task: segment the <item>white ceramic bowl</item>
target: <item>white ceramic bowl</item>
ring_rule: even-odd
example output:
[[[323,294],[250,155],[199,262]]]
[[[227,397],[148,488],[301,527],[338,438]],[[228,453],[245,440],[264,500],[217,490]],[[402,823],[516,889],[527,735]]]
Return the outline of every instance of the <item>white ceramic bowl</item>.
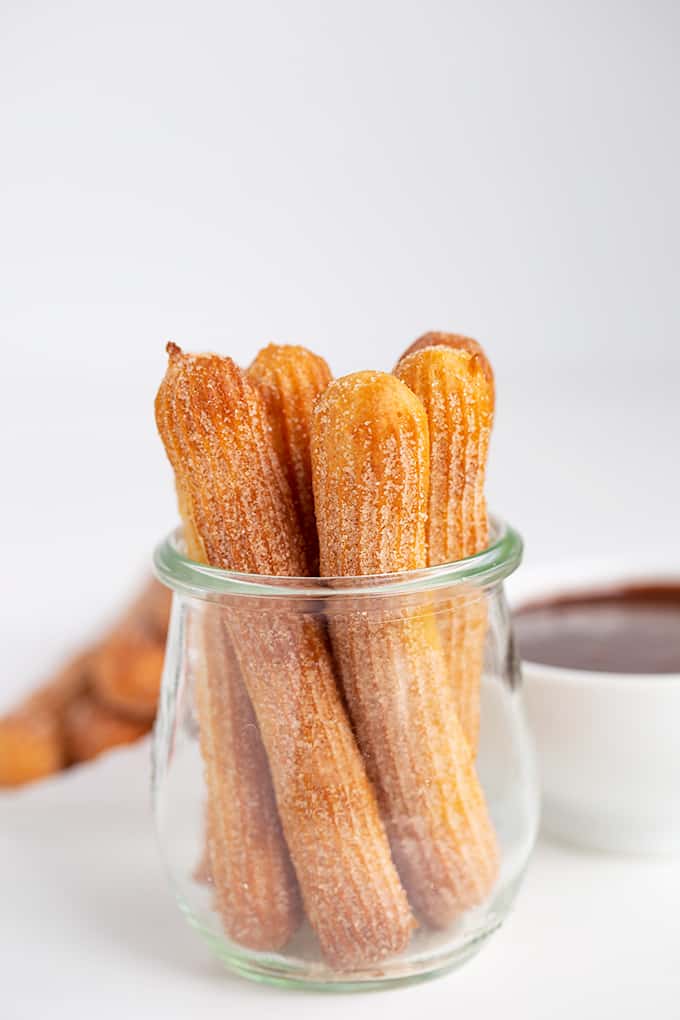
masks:
[[[560,838],[585,847],[625,853],[654,854],[680,854],[680,675],[619,674],[558,668],[526,661],[522,662],[526,708],[537,748],[543,796],[543,823],[547,831]],[[680,567],[673,573],[650,561],[629,570],[610,563],[573,563],[520,572],[509,593],[512,607],[558,594],[652,580],[680,581]]]

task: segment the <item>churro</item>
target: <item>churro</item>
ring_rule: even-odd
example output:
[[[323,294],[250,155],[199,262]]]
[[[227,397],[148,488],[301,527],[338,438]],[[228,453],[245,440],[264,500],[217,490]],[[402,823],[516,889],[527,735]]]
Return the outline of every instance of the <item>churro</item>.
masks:
[[[85,691],[67,705],[62,722],[65,752],[68,762],[73,763],[88,761],[115,747],[134,742],[149,731],[151,724],[147,721],[138,721],[115,714],[95,699],[89,692]]]
[[[211,604],[190,611],[189,623],[192,645],[198,652],[198,674],[194,681],[207,792],[205,838],[207,853],[198,864],[203,876],[212,882],[216,907],[229,938],[256,950],[275,950],[285,946],[303,918],[299,890],[281,830],[267,759],[250,700],[247,694],[219,606]]]
[[[148,724],[154,717],[163,661],[163,649],[169,613],[170,594],[158,581],[151,579],[111,630],[95,645],[77,654],[49,681],[30,694],[14,709],[0,719],[0,787],[20,785],[56,772],[74,760],[65,745],[64,722],[65,714],[74,700],[85,691],[94,689],[102,711],[96,714],[95,723],[102,720],[107,709],[110,721],[120,715]],[[113,746],[117,732],[125,743],[136,727],[127,727],[122,723],[118,728],[112,724],[102,738],[103,745]],[[82,709],[73,716],[77,720],[86,718]],[[148,725],[137,728],[146,733]]]
[[[17,707],[0,719],[0,787],[18,786],[50,775],[64,767],[68,760],[64,744],[62,728],[63,715],[68,704],[85,688],[91,652],[88,650],[69,661],[52,679],[25,698]]]
[[[249,697],[219,605],[212,604],[189,610],[188,625],[192,647],[196,648],[194,686],[207,796],[205,810],[203,849],[194,873],[195,880],[212,882],[215,904],[227,936],[252,948],[272,951],[284,947],[303,919],[299,889],[281,829],[266,754]],[[210,562],[205,544],[196,524],[196,497],[183,473],[175,469],[178,502],[188,556],[198,562]],[[156,420],[172,466],[181,462],[183,453],[173,419],[165,379],[156,401]]]
[[[117,630],[107,637],[93,658],[91,677],[92,687],[101,703],[119,714],[142,721],[153,722],[156,712],[164,659],[164,647],[142,630],[132,625]]]
[[[314,618],[283,608],[263,610],[256,602],[250,606],[224,606],[227,625],[267,752],[279,813],[307,913],[327,961],[340,970],[373,963],[405,947],[414,922],[390,854],[386,833],[337,686],[323,628]],[[169,344],[170,364],[156,401],[157,422],[183,498],[190,502],[192,519],[209,563],[226,569],[273,575],[303,575],[307,566],[306,551],[288,482],[276,451],[262,395],[230,359],[213,356],[188,356]]]
[[[262,395],[271,427],[274,445],[288,482],[299,527],[302,533],[307,556],[307,574],[312,575],[318,574],[318,543],[313,500],[310,447],[310,432],[313,404],[331,380],[330,370],[325,360],[301,346],[271,344],[260,351],[248,370],[248,375],[257,385]]]
[[[65,764],[61,731],[56,719],[49,713],[32,712],[19,709],[11,712],[0,719],[0,788],[18,786],[43,778],[59,771]]]
[[[170,608],[170,592],[156,580],[151,579],[120,620],[104,638],[93,657],[90,665],[91,683],[98,700],[113,711],[141,721],[153,721],[158,701],[164,658],[164,646]]]
[[[400,361],[394,373],[422,400],[428,417],[430,440],[430,476],[427,531],[428,565],[435,565],[465,558],[483,550],[488,544],[489,531],[484,489],[488,449],[494,409],[493,384],[485,367],[489,363],[483,353],[441,345],[421,348]],[[486,602],[484,593],[468,586],[461,589],[439,615],[444,646],[455,687],[460,720],[472,749],[476,753],[479,727],[479,702],[486,622]]]
[[[411,354],[423,349],[435,346],[443,346],[456,350],[463,350],[472,355],[478,355],[480,366],[491,388],[492,404],[495,399],[495,383],[492,365],[482,345],[474,339],[463,335],[436,331],[431,331],[422,335],[407,348],[401,356],[400,363]]]
[[[498,849],[468,743],[460,725],[431,604],[405,609],[358,599],[356,610],[338,610],[328,615],[333,649],[340,667],[345,696],[369,775],[375,784],[397,866],[417,915],[431,927],[445,927],[464,910],[480,903],[491,890],[498,868]],[[395,376],[376,372],[361,372],[331,383],[316,406],[312,436],[313,483],[323,576],[381,574],[425,567],[429,474],[428,419],[421,401]]]

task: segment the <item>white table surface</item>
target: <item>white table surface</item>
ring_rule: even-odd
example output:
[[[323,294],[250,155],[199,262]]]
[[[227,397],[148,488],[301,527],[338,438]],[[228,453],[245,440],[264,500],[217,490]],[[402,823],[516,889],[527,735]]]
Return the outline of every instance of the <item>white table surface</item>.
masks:
[[[680,1015],[680,861],[623,858],[584,853],[541,840],[513,915],[477,958],[453,975],[413,988],[376,994],[322,997],[263,988],[225,974],[183,920],[169,894],[154,841],[148,805],[148,747],[145,743],[21,792],[0,794],[0,1016],[5,1020],[138,1018],[308,1016],[369,1016],[382,1009],[394,1016],[463,1016],[529,1020]],[[4,504],[6,538],[0,548],[6,579],[1,604],[5,674],[0,709],[26,688],[63,653],[99,625],[143,569],[150,545],[174,518],[170,481],[151,430],[140,438],[139,421],[148,419],[148,394],[141,386],[129,395],[129,414],[114,417],[103,393],[91,436],[61,414],[46,433],[26,422],[20,444],[8,444],[4,470],[22,483]],[[490,484],[491,502],[521,528],[527,540],[527,568],[570,556],[620,556],[627,563],[654,550],[679,567],[676,371],[671,366],[639,373],[625,367],[585,373],[552,367],[503,377]],[[110,484],[112,465],[127,472],[128,485]],[[42,473],[24,469],[26,457],[41,457]],[[50,409],[48,383],[39,396]],[[72,392],[82,393],[82,380],[74,379]]]
[[[111,1018],[257,1017],[339,1016],[372,1017],[380,1009],[395,1017],[444,1016],[543,1018],[677,1016],[680,871],[676,861],[635,860],[580,853],[546,842],[540,844],[513,915],[476,958],[455,974],[407,989],[349,996],[289,992],[257,986],[227,974],[183,920],[168,892],[149,822],[146,784],[139,781],[147,769],[148,743],[116,753],[99,763],[0,801],[0,851],[2,855],[2,983],[5,1020],[84,1017]]]

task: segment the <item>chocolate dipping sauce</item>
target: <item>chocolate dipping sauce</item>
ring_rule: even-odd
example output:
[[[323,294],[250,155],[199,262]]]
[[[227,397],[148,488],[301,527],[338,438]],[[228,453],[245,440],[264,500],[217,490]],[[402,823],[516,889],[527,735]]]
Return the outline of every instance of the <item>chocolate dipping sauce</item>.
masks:
[[[656,674],[680,673],[680,584],[645,583],[606,590],[570,594],[527,605],[515,613],[514,622],[521,657],[529,661],[559,667],[602,672]]]

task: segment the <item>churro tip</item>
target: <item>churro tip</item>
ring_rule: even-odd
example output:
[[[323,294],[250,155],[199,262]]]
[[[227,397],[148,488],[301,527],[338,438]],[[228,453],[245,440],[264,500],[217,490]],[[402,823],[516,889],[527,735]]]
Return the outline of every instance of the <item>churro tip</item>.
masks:
[[[444,347],[453,350],[464,352],[476,359],[470,370],[476,372],[480,370],[493,388],[494,376],[491,364],[482,345],[473,338],[460,334],[456,334],[439,331],[431,331],[422,335],[405,350],[397,363],[395,370],[398,374],[404,362],[415,353],[427,349]]]

